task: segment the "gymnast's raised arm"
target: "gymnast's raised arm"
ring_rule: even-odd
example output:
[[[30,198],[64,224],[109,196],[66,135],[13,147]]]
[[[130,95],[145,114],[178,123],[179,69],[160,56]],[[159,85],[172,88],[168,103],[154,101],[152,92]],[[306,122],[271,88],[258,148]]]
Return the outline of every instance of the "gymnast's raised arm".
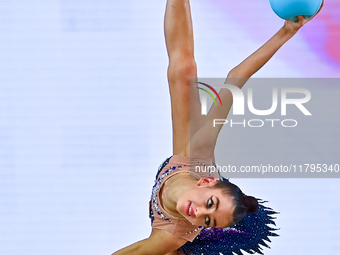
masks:
[[[305,24],[314,17],[305,20],[303,16],[299,16],[297,21],[285,21],[284,26],[268,41],[261,47],[241,63],[230,71],[228,75],[225,83],[237,86],[238,88],[242,88],[246,81],[264,65],[289,39],[293,37],[296,32]],[[191,156],[197,157],[213,155],[214,150],[218,135],[223,125],[219,125],[213,126],[213,119],[226,119],[230,110],[233,100],[232,95],[229,89],[223,88],[219,93],[223,106],[217,105],[212,106],[206,118],[202,127],[195,134],[191,139],[190,146]]]
[[[198,130],[203,123],[204,117],[200,115],[200,105],[198,92],[195,83],[193,87],[189,79],[197,78],[197,72],[196,63],[194,57],[194,44],[193,31],[189,0],[168,0],[167,2],[164,23],[164,28],[167,51],[169,56],[168,79],[171,102],[172,119],[173,141],[173,154],[178,155],[191,156],[184,153],[186,145],[190,140],[190,135]],[[177,249],[184,245],[188,241],[166,231],[153,228],[150,237],[129,246],[114,253],[114,255],[161,255],[178,255]],[[190,113],[190,98],[195,101],[195,110]],[[194,123],[196,125],[189,125]]]

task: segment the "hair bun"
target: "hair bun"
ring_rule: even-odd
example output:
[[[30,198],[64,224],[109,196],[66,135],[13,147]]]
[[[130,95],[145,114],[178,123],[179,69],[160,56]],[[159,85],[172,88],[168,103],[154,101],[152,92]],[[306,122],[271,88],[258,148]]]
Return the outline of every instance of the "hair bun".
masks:
[[[257,212],[259,205],[257,199],[251,196],[244,196],[245,205],[247,206],[247,211],[245,212],[249,213],[253,213]]]

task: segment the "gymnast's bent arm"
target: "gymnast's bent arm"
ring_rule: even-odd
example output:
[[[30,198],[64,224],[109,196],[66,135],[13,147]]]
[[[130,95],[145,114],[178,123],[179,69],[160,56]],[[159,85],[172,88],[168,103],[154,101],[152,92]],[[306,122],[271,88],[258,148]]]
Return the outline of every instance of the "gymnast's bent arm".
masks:
[[[230,71],[228,75],[225,83],[237,86],[238,88],[242,88],[246,81],[264,65],[289,39],[293,37],[296,32],[306,23],[313,18],[305,19],[300,15],[297,22],[291,21],[286,21],[283,27],[268,41],[261,47],[241,63]],[[217,125],[214,127],[212,123],[214,119],[226,119],[230,110],[233,100],[232,95],[229,89],[223,88],[219,93],[223,106],[217,105],[212,106],[202,126],[195,134],[192,138],[190,144],[186,149],[191,151],[191,156],[197,157],[213,155],[218,135],[223,125]]]
[[[153,229],[152,230],[151,236],[148,238],[133,244],[114,253],[111,255],[132,255],[130,254],[137,255],[164,255],[171,254],[175,251],[177,255],[177,249],[184,245],[187,241],[179,237],[175,236],[170,233],[163,230]]]

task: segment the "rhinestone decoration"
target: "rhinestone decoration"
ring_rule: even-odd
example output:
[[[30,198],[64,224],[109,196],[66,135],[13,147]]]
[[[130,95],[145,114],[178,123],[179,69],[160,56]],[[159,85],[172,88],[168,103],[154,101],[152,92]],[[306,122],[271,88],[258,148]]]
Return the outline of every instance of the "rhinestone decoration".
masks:
[[[180,169],[184,166],[174,166],[165,171],[159,178],[155,180],[155,183],[152,189],[152,195],[151,197],[152,203],[159,216],[163,219],[167,221],[172,222],[171,219],[166,218],[159,208],[159,206],[157,200],[158,195],[157,195],[162,184],[163,179],[169,175],[169,174],[178,169]]]
[[[184,234],[190,234],[198,231],[203,229],[204,227],[203,226],[199,226],[196,230],[195,228],[194,230],[187,233]]]

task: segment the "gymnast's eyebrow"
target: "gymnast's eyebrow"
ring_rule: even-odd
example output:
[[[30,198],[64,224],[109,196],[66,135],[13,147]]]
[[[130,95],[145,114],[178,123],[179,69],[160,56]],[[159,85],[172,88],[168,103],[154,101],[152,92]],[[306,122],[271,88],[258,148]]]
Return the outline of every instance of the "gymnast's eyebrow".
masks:
[[[216,197],[217,201],[216,206],[216,212],[218,209],[220,201],[218,197]]]
[[[215,211],[219,210],[218,209],[218,208],[220,201],[218,197],[215,198],[217,199],[216,206],[216,210]],[[214,227],[216,227],[217,226],[216,219],[214,219]]]

